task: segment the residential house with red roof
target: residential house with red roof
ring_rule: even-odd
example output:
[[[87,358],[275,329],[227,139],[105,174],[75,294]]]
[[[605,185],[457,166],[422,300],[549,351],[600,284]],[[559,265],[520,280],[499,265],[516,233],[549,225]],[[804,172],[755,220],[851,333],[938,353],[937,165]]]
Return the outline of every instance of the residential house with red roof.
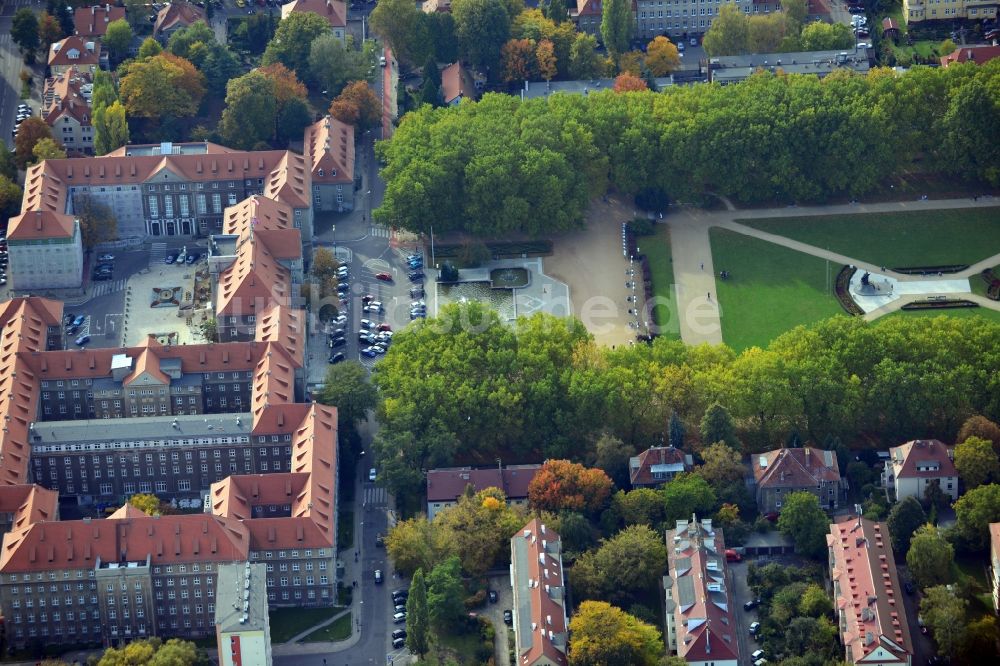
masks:
[[[86,39],[76,35],[72,35],[50,45],[47,63],[54,77],[64,73],[72,67],[81,72],[86,72],[92,75],[100,68],[108,68],[108,56],[102,50],[100,41],[92,39]]]
[[[853,664],[869,664],[880,666],[912,666],[914,651],[903,601],[903,592],[897,572],[888,531],[886,524],[855,517],[846,516],[837,519],[831,526],[827,537],[830,577],[833,584],[834,606],[838,615],[845,662]]]
[[[751,457],[756,489],[756,497],[759,510],[763,513],[780,512],[783,499],[793,492],[809,492],[817,496],[821,507],[831,511],[837,509],[843,494],[843,485],[835,452],[810,447],[777,449]]]
[[[458,105],[462,99],[476,99],[477,91],[474,79],[467,69],[458,61],[447,66],[441,71],[442,89],[442,98],[445,105]]]
[[[118,6],[109,4],[86,7],[76,7],[74,15],[75,34],[83,38],[92,40],[101,38],[106,34],[108,25],[112,22],[126,18],[126,10],[124,6]]]
[[[312,202],[314,210],[343,212],[354,209],[355,157],[354,127],[328,115],[305,129],[303,149],[306,162],[309,167],[312,186]]]
[[[675,529],[665,532],[668,570],[664,578],[665,598],[665,633],[668,649],[690,664],[701,666],[738,666],[740,659],[740,646],[734,614],[733,599],[727,583],[724,535],[722,529],[713,527],[711,519],[698,520],[694,515],[690,520],[677,520]]]
[[[475,493],[491,487],[501,489],[506,496],[508,505],[522,506],[527,504],[529,485],[541,468],[537,463],[524,465],[509,465],[504,468],[500,467],[476,468],[467,467],[431,469],[426,474],[427,513],[428,519],[432,520],[441,511],[456,504],[469,485]]]
[[[206,21],[205,10],[189,2],[174,0],[163,6],[157,13],[153,28],[153,36],[160,41],[165,44],[174,33],[199,21]]]
[[[566,586],[561,555],[561,538],[537,518],[529,522],[511,538],[511,554],[510,577],[513,590],[513,626],[515,633],[515,652],[517,666],[565,666],[568,662],[568,630]]]
[[[954,63],[974,62],[981,65],[1000,56],[1000,46],[996,45],[963,45],[948,55],[940,58],[942,67],[947,67]]]
[[[71,67],[63,73],[46,79],[42,102],[41,116],[52,129],[53,137],[65,147],[68,152],[93,154],[93,129],[91,119],[91,105],[92,79],[90,73],[78,71],[76,67]]]
[[[990,538],[990,584],[994,607],[995,611],[1000,612],[1000,522],[989,524]]]
[[[629,462],[629,469],[630,481],[633,488],[644,487],[657,487],[671,480],[680,472],[690,471],[693,466],[693,457],[672,446],[652,447],[631,458]]]
[[[83,253],[80,223],[74,216],[39,210],[22,213],[11,218],[8,223],[7,238],[10,263],[10,289],[17,292],[27,292],[52,289],[79,288],[82,282]]]
[[[347,12],[346,3],[341,0],[294,0],[281,6],[281,18],[283,19],[294,13],[309,12],[314,13],[322,17],[329,23],[332,34],[339,40],[344,41],[346,33],[346,22]]]
[[[886,461],[883,473],[883,482],[886,487],[894,490],[897,502],[911,496],[921,501],[927,488],[931,483],[937,483],[943,492],[954,501],[958,499],[958,476],[954,464],[954,449],[937,440],[913,440],[890,449],[890,459]]]
[[[576,0],[576,7],[570,6],[569,11],[569,18],[575,24],[578,31],[588,33],[602,40],[600,28],[602,19],[602,0]]]

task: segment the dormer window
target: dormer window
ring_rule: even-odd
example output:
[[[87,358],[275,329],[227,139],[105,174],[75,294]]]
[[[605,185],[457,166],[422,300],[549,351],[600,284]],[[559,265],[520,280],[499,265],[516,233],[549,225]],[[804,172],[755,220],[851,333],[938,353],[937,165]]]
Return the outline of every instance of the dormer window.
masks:
[[[318,175],[319,177],[323,177],[324,175],[324,169],[320,168],[318,171]]]
[[[329,174],[333,177],[334,177],[338,174],[337,173],[335,169],[333,170],[331,170],[331,174]]]

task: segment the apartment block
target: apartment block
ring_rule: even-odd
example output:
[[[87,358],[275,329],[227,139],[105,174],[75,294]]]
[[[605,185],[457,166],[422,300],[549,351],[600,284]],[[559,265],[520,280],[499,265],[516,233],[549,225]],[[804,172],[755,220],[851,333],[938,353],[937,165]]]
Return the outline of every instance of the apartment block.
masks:
[[[293,13],[309,12],[317,14],[328,22],[332,34],[338,39],[342,41],[346,40],[346,24],[347,10],[346,3],[341,0],[294,0],[281,6],[281,19],[285,18]]]
[[[50,44],[47,62],[53,76],[63,75],[70,68],[93,75],[99,68],[108,68],[108,54],[102,50],[101,43],[95,39],[86,39],[75,34]]]
[[[7,244],[9,249],[11,290],[22,292],[51,289],[79,288],[82,283],[83,257],[82,234],[79,220],[71,215],[64,215],[46,211],[30,211],[11,217],[8,223]]]
[[[74,14],[74,20],[75,34],[86,39],[100,39],[106,34],[108,25],[115,20],[126,19],[126,8],[108,4],[85,7],[76,7]]]
[[[995,19],[997,15],[997,2],[990,0],[903,0],[903,17],[908,25],[917,24],[927,21],[955,21],[956,19],[989,20]]]
[[[559,535],[546,527],[539,519],[533,519],[511,539],[511,556],[510,575],[513,592],[513,625],[515,633],[515,650],[518,666],[563,666],[567,665],[568,633],[565,580],[561,556],[561,541]]]
[[[714,527],[709,519],[698,520],[693,515],[691,520],[677,520],[675,529],[666,531],[666,539],[668,571],[663,580],[665,592],[665,636],[668,649],[690,664],[700,666],[738,666],[740,659],[739,631],[733,615],[733,598],[727,583],[724,534],[722,530]]]
[[[93,140],[94,134],[91,122],[91,110],[92,80],[90,74],[78,71],[76,67],[70,67],[66,72],[46,79],[42,100],[41,116],[52,129],[53,137],[65,147],[68,152],[93,153]]]
[[[877,664],[881,666],[912,666],[914,652],[903,602],[903,591],[900,585],[886,525],[858,517],[844,516],[832,524],[827,539],[834,603],[846,662],[852,664]]]

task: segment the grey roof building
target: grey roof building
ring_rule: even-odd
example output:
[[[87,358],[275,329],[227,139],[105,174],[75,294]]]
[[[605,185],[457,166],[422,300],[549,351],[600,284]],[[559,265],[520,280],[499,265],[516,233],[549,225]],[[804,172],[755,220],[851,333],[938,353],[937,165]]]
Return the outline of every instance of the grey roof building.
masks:
[[[219,662],[223,666],[238,664],[242,666],[270,666],[272,662],[265,565],[261,564],[241,563],[219,565],[217,580],[217,600],[215,609]]]
[[[813,74],[822,78],[828,74],[839,69],[849,69],[859,73],[867,73],[871,66],[867,49],[844,50],[825,51],[755,54],[715,57],[708,61],[709,78],[713,82],[725,84],[743,81],[757,71],[761,70],[773,72],[780,70],[788,74]]]

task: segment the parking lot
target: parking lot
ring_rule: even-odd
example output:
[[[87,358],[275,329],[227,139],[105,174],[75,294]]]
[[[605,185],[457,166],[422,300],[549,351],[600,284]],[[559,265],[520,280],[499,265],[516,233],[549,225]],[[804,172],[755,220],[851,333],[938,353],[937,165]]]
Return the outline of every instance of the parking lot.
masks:
[[[749,628],[752,623],[758,621],[757,609],[746,610],[743,605],[754,598],[747,583],[747,561],[741,562],[732,562],[728,564],[730,582],[735,608],[736,630],[739,646],[739,651],[743,658],[743,664],[751,664],[750,655],[760,647],[749,633]]]

